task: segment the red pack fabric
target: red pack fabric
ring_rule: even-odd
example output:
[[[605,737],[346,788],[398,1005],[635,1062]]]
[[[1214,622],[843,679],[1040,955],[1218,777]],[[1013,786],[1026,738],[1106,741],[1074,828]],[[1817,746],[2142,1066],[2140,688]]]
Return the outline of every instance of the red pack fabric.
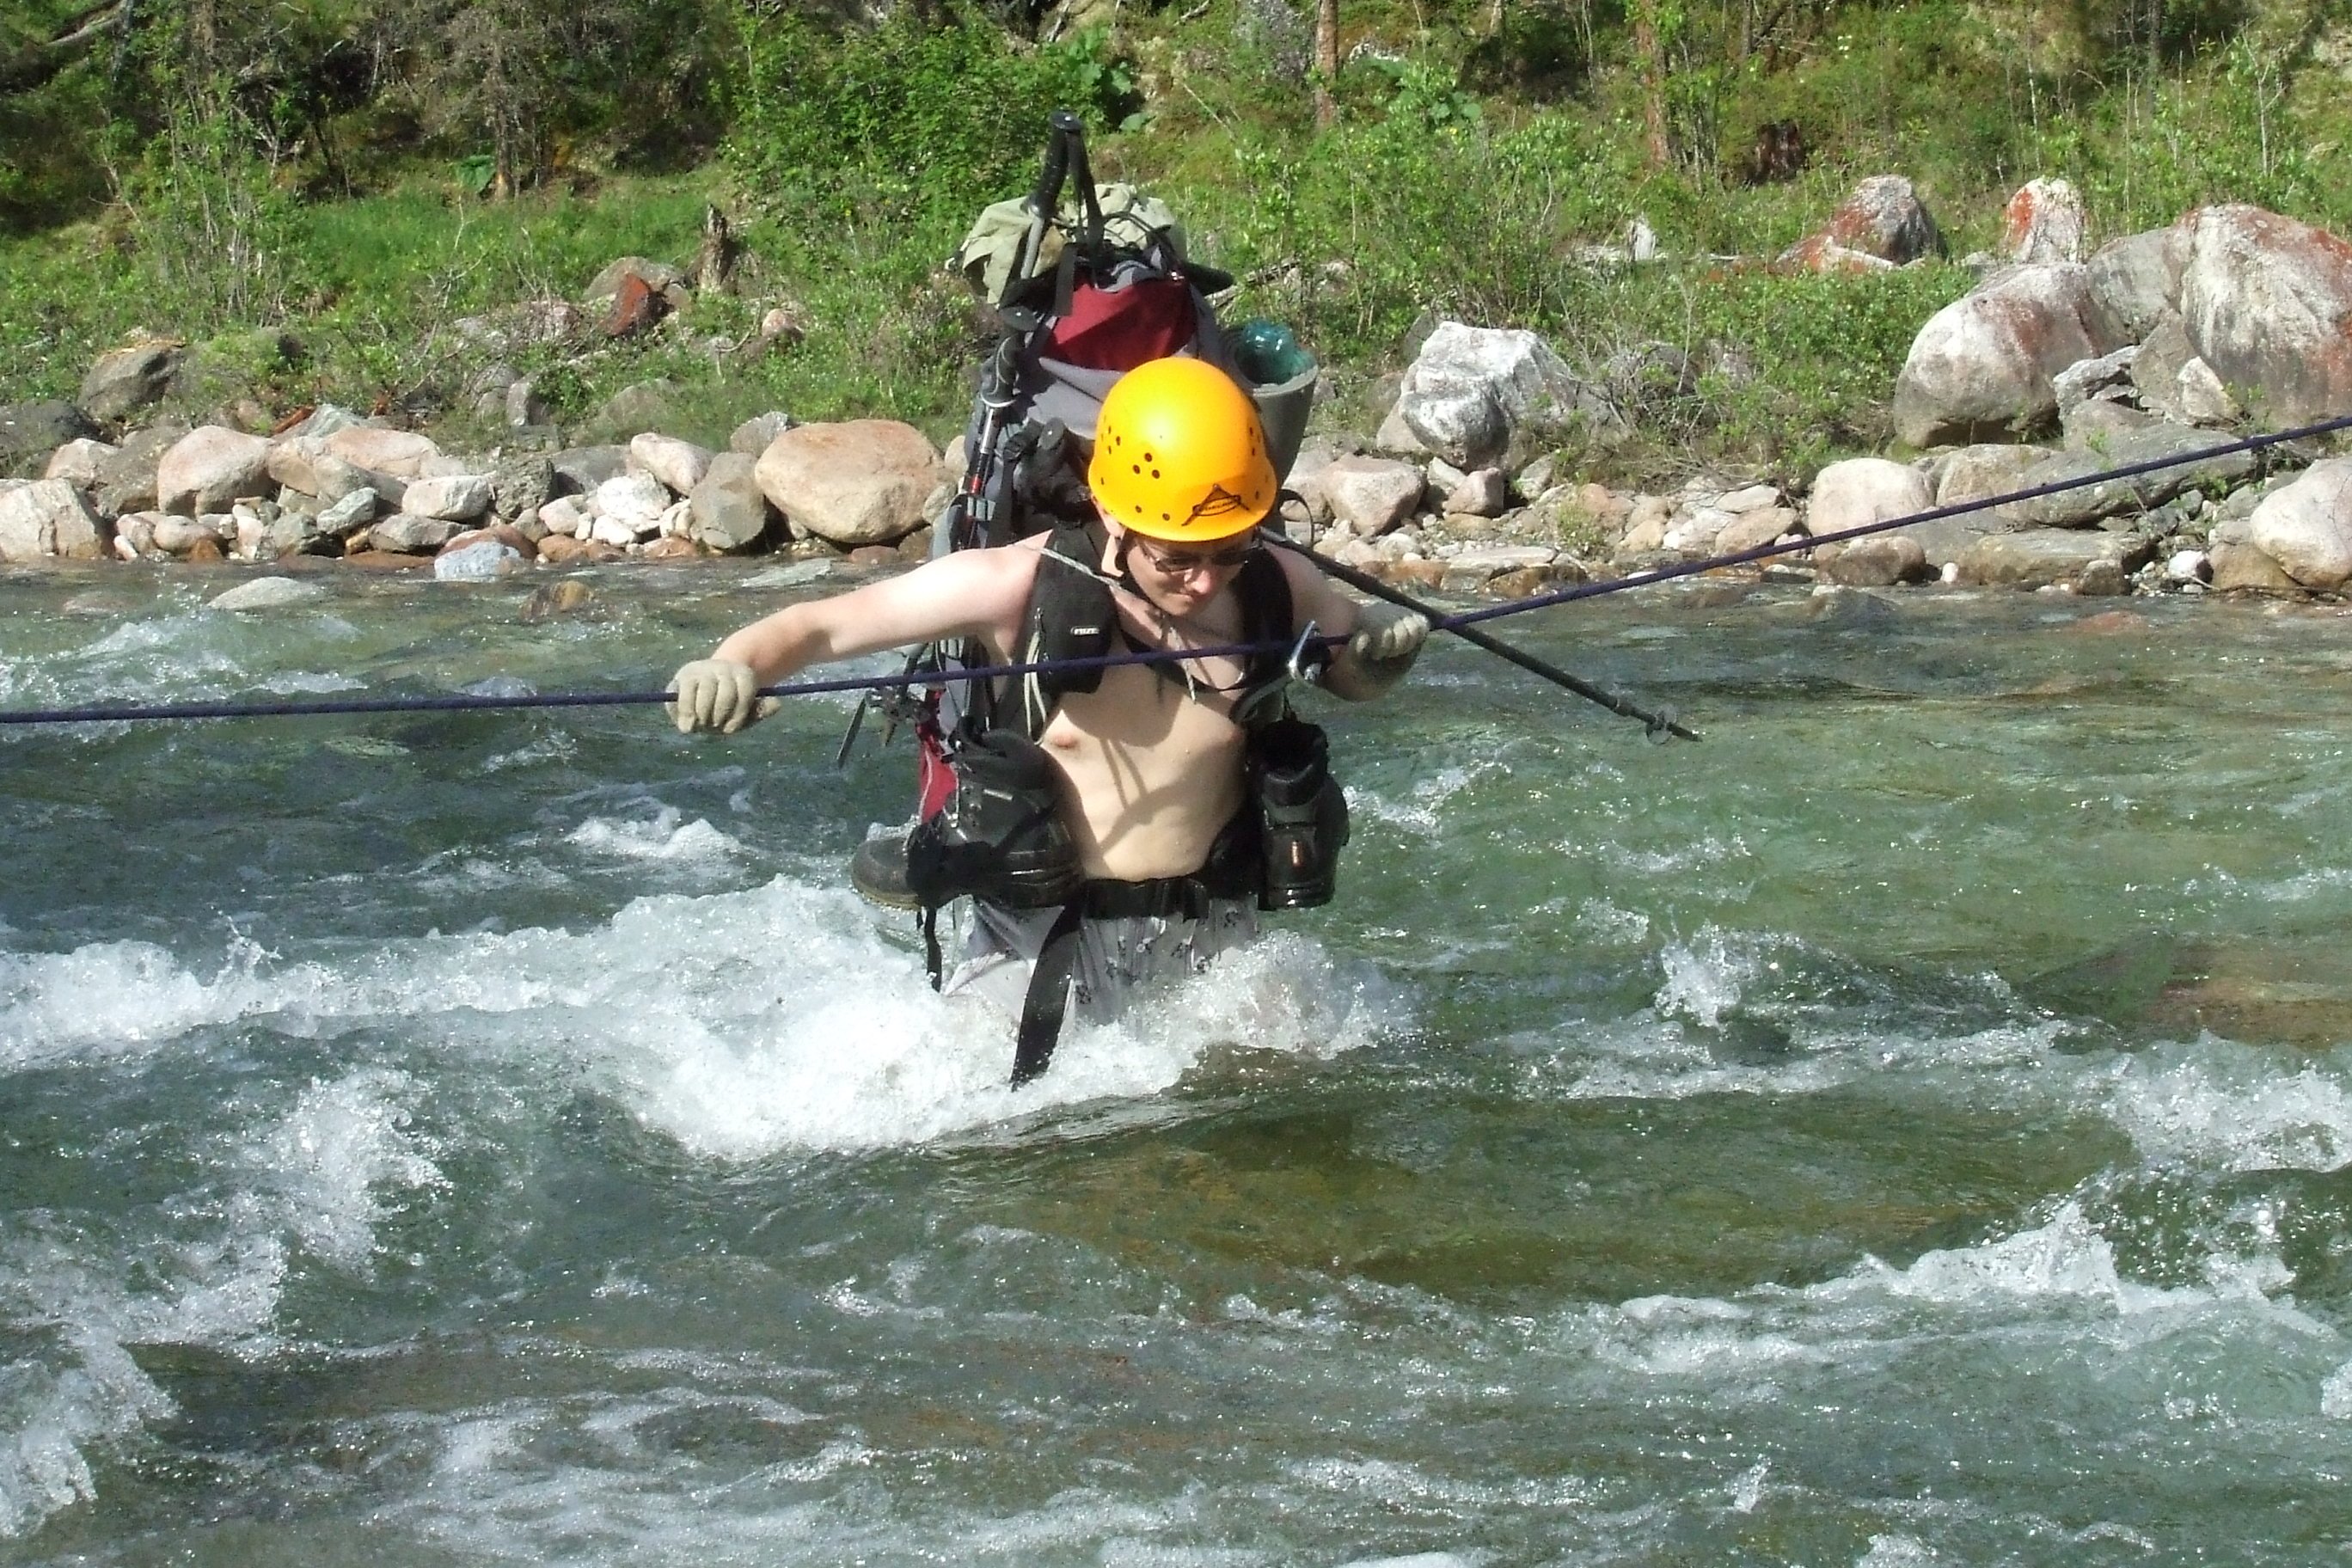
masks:
[[[1189,350],[1198,327],[1190,284],[1180,277],[1139,279],[1108,289],[1081,279],[1073,289],[1071,310],[1048,327],[1045,353],[1050,357],[1089,369],[1121,371]]]
[[[940,813],[955,789],[956,779],[937,716],[937,694],[929,700],[931,711],[918,730],[919,749],[918,759],[918,818],[927,820]]]

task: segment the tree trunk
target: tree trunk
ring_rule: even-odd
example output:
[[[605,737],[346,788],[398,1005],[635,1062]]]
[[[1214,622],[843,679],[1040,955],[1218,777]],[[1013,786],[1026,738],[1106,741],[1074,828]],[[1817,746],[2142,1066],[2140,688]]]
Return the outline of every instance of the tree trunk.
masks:
[[[1671,158],[1664,93],[1664,64],[1657,26],[1657,0],[1633,0],[1630,12],[1642,93],[1646,158],[1653,168],[1664,167]]]
[[[737,249],[729,220],[716,205],[707,205],[702,243],[695,268],[694,287],[698,293],[723,292],[730,289]]]
[[[1318,0],[1314,49],[1315,97],[1316,120],[1318,128],[1328,128],[1337,121],[1337,105],[1334,94],[1339,68],[1339,0]]]

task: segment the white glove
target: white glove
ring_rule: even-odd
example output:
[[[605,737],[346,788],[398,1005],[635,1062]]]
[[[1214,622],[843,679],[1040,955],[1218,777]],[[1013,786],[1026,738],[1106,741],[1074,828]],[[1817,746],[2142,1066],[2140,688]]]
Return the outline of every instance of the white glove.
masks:
[[[1401,678],[1419,654],[1430,632],[1430,623],[1423,614],[1377,601],[1359,608],[1356,628],[1346,646],[1349,653],[1369,678],[1384,684]]]
[[[758,676],[749,665],[732,659],[708,658],[690,661],[680,668],[667,689],[676,694],[677,700],[665,706],[681,733],[712,730],[731,735],[775,711],[782,705],[775,698],[760,698]]]

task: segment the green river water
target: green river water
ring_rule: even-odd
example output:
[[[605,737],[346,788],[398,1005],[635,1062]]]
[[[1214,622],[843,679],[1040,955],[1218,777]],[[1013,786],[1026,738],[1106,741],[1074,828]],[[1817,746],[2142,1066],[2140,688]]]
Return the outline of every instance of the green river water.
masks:
[[[1073,1033],[1044,1082],[1008,1091],[1009,1040],[925,987],[910,920],[861,905],[841,870],[867,824],[906,815],[907,745],[831,766],[849,700],[808,699],[731,743],[682,740],[647,708],[0,731],[0,1563],[74,1563],[1320,1564],[2315,1563],[2352,1556],[2352,623],[2329,608],[1925,593],[1890,599],[1706,585],[1556,609],[1489,629],[1684,717],[1706,741],[1670,746],[1458,644],[1436,647],[1391,701],[1357,709],[1306,699],[1332,731],[1357,824],[1339,897],[1118,1024]],[[397,692],[642,688],[794,589],[755,565],[607,570],[571,614],[525,614],[530,589],[324,575],[325,600],[262,616],[207,609],[230,574],[122,569],[0,577],[0,706]]]

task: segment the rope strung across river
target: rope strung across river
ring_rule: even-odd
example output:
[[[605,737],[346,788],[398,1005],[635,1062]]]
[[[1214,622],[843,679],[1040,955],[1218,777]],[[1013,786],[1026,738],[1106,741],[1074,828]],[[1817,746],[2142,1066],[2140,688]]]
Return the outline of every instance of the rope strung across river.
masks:
[[[1432,616],[1433,629],[1456,634],[1506,658],[1518,653],[1468,630],[1481,623],[1837,543],[1917,524],[1937,521],[2243,452],[2252,452],[2352,429],[2352,415],[2294,428],[2238,439],[1917,513],[1576,585],[1486,608]],[[613,707],[664,704],[673,700],[667,691],[489,694],[457,693],[277,702],[194,702],[0,711],[0,725],[28,726],[473,710]],[[761,695],[780,698],[876,690],[1216,657],[1241,658],[1275,651],[1300,652],[1344,644],[1344,636],[1315,635],[1293,642],[1234,644],[1185,649],[1149,649],[1112,655],[927,672],[911,680],[905,675],[844,677],[779,684],[761,689]],[[1643,720],[1654,732],[1694,737],[1668,716],[1649,713],[1522,654],[1511,659],[1617,711]],[[1358,586],[1360,576],[1286,540],[1284,544]]]

